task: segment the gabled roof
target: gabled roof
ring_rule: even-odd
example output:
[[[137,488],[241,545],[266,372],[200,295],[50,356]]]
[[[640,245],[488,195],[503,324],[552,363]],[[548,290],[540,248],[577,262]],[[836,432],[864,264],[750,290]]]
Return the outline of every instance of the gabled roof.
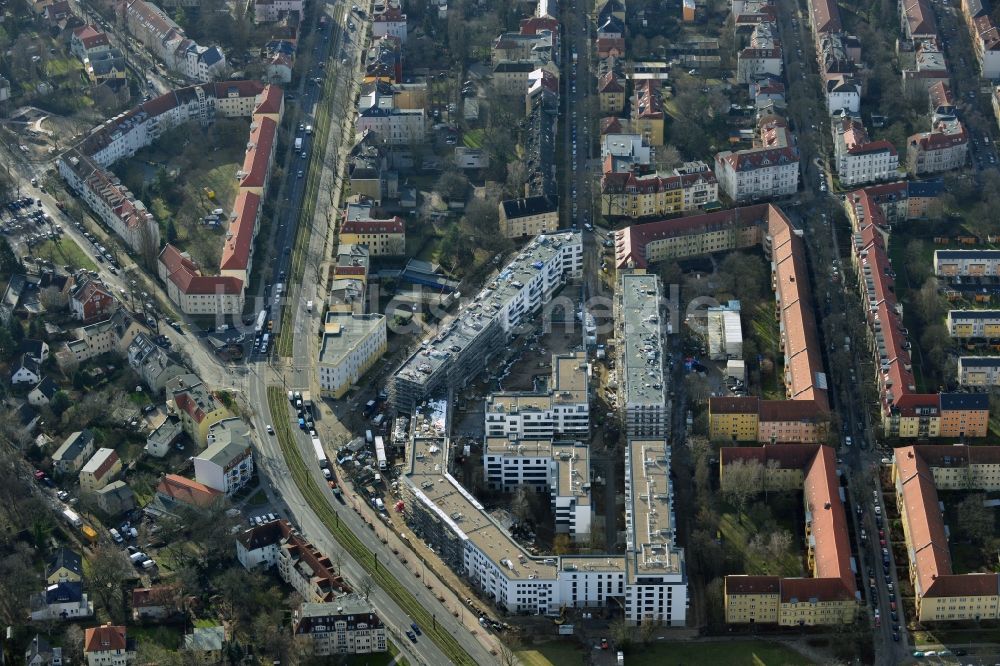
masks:
[[[84,650],[85,654],[113,651],[124,651],[127,647],[125,626],[114,626],[109,623],[98,627],[87,628],[85,632]]]
[[[58,385],[50,377],[46,376],[41,381],[33,390],[38,391],[47,399],[51,400],[55,394],[59,391]]]
[[[77,575],[82,577],[83,573],[81,556],[75,552],[67,548],[59,548],[50,558],[47,564],[46,575],[50,576],[58,570],[63,568]]]
[[[221,492],[193,480],[174,474],[166,474],[157,487],[157,493],[174,501],[200,508],[206,508],[222,496]]]
[[[260,196],[252,192],[244,190],[237,197],[233,209],[234,218],[230,224],[227,234],[220,262],[220,270],[245,270],[249,267],[250,258],[257,222],[259,218],[261,201]]]

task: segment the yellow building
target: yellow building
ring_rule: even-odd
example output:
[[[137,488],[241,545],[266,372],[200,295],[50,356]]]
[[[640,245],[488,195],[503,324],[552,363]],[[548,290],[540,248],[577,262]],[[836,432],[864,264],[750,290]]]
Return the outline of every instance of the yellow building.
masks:
[[[616,76],[615,72],[611,71],[604,75],[598,83],[599,107],[602,115],[615,115],[619,114],[624,110],[625,100],[625,88],[624,81],[620,79]]]
[[[183,429],[195,443],[199,451],[206,447],[208,432],[212,425],[224,419],[232,418],[233,414],[220,402],[214,396],[195,374],[186,374],[174,378],[167,383],[166,390],[168,397],[168,405],[172,402],[174,411],[180,418]]]
[[[712,170],[691,173],[667,175],[653,174],[638,175],[633,172],[609,172],[613,158],[607,157],[605,161],[605,173],[601,180],[601,208],[603,216],[637,218],[651,216],[662,216],[697,210],[707,204],[718,200],[718,182]]]
[[[725,577],[724,599],[726,622],[739,624],[760,623],[788,626],[843,624],[854,622],[858,611],[858,597],[854,574],[851,568],[851,553],[845,508],[840,498],[834,451],[831,447],[815,444],[788,444],[757,447],[725,447],[720,450],[720,483],[725,489],[728,475],[736,475],[738,466],[755,465],[760,489],[773,491],[802,489],[806,521],[804,527],[811,578],[789,578],[731,575]]]
[[[405,253],[406,238],[404,221],[399,216],[388,219],[381,220],[371,219],[347,219],[342,224],[339,235],[340,244],[362,244],[368,246],[371,256],[401,255]]]
[[[892,471],[909,563],[910,580],[914,590],[917,619],[921,622],[950,621],[974,621],[1000,618],[1000,577],[995,573],[953,574],[947,534],[939,502],[938,489],[995,491],[1000,489],[1000,447],[937,446],[923,445],[896,448]]]
[[[508,238],[532,237],[557,230],[559,226],[559,213],[557,199],[553,197],[541,196],[532,196],[518,199],[503,200],[499,204],[499,227],[502,234]]]
[[[713,441],[757,441],[757,437],[759,421],[759,400],[753,397],[743,398],[720,398],[709,402],[709,438]]]
[[[91,494],[107,485],[121,471],[122,465],[121,461],[114,449],[106,448],[100,448],[82,468],[79,475],[80,490],[82,494]]]
[[[659,146],[664,144],[664,127],[665,115],[662,104],[660,84],[652,80],[644,80],[637,83],[632,108],[632,132],[639,134],[652,146]]]
[[[949,310],[946,320],[949,336],[958,338],[1000,338],[1000,311],[994,310]]]

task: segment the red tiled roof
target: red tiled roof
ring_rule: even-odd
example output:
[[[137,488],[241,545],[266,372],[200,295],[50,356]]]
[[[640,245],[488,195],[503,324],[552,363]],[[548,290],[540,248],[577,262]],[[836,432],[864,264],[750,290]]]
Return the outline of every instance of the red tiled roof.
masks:
[[[122,651],[126,649],[126,630],[124,626],[114,626],[109,624],[96,627],[92,627],[85,630],[84,652],[88,654],[109,651]]]
[[[405,226],[401,217],[396,216],[390,219],[381,220],[367,219],[345,220],[341,227],[341,234],[358,234],[362,235],[379,234],[402,234],[405,230]]]
[[[267,173],[277,131],[277,124],[270,117],[254,118],[255,126],[251,129],[248,146],[241,171],[242,177],[240,184],[241,188],[251,187],[256,188],[265,186]]]
[[[157,493],[164,495],[178,502],[202,508],[209,506],[220,497],[222,493],[196,481],[174,474],[166,474],[157,487]]]
[[[260,212],[260,196],[252,192],[242,191],[237,197],[233,211],[235,217],[230,224],[227,234],[227,239],[224,245],[220,263],[220,269],[225,270],[244,270],[248,268],[256,226]]]
[[[174,283],[183,294],[199,294],[208,295],[217,294],[233,295],[241,293],[243,288],[243,281],[238,278],[230,276],[202,276],[196,264],[188,258],[184,257],[176,247],[167,244],[161,252],[159,260],[166,268],[167,279]]]
[[[102,479],[113,467],[119,460],[118,454],[113,449],[110,454],[105,457],[101,464],[93,473],[94,479]]]
[[[725,577],[725,595],[776,595],[780,593],[780,577],[773,576],[729,575]]]
[[[812,23],[817,34],[841,32],[842,27],[837,0],[813,0],[812,5],[813,10]]]
[[[254,114],[277,114],[281,109],[283,101],[283,89],[274,85],[267,85],[261,93],[257,96]]]

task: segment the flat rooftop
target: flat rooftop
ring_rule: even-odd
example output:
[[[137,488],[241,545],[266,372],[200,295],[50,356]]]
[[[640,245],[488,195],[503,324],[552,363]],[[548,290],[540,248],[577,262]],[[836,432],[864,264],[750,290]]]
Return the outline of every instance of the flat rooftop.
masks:
[[[409,480],[413,484],[415,493],[424,498],[427,508],[436,513],[441,521],[447,524],[453,532],[470,540],[488,557],[496,563],[507,568],[507,576],[513,579],[534,579],[555,580],[557,573],[556,558],[543,559],[532,557],[516,542],[510,534],[489,517],[480,503],[453,478],[447,472],[446,446],[448,441],[444,437],[417,438],[412,439]]]
[[[547,392],[523,391],[498,392],[487,395],[487,412],[496,411],[510,413],[515,413],[521,410],[546,410],[555,404],[576,404],[588,402],[589,366],[585,352],[569,353],[552,355],[552,375]]]
[[[421,348],[408,358],[397,371],[396,375],[419,384],[426,383],[453,354],[457,354],[470,345],[488,326],[510,301],[520,293],[524,285],[536,276],[539,270],[561,252],[565,244],[582,244],[580,232],[566,232],[537,236],[490,282],[483,288],[471,302],[464,304],[459,312],[440,326],[438,334],[422,343]]]
[[[634,439],[629,441],[626,473],[629,474],[626,495],[626,511],[632,516],[627,522],[627,535],[630,563],[630,578],[645,574],[683,574],[683,550],[676,547],[674,518],[672,498],[673,489],[669,479],[670,465],[670,452],[665,440]]]
[[[622,358],[624,378],[624,385],[619,389],[623,393],[625,407],[640,406],[665,406],[665,390],[662,372],[662,343],[661,324],[659,316],[660,288],[659,277],[653,274],[636,274],[624,273],[620,280],[621,302],[619,315],[623,320]]]
[[[320,363],[336,364],[361,341],[367,337],[384,322],[384,316],[380,314],[356,314],[349,312],[331,311],[327,313],[319,358]]]
[[[585,506],[590,505],[589,445],[583,442],[574,440],[521,440],[513,441],[503,437],[487,437],[484,442],[484,455],[497,454],[505,454],[511,457],[546,458],[554,460],[556,464],[556,487],[555,496],[560,497],[576,496],[578,505]]]

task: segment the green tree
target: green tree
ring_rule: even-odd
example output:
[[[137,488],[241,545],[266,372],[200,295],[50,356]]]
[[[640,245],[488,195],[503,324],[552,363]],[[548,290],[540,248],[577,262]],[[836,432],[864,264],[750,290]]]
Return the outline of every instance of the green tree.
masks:
[[[49,404],[49,406],[55,416],[59,417],[72,405],[70,398],[66,392],[61,390],[56,392]]]
[[[166,231],[165,235],[168,243],[176,243],[178,236],[177,229],[175,224],[173,218],[168,218],[166,221]]]
[[[19,344],[24,339],[25,335],[23,327],[19,319],[12,317],[7,327],[13,341]]]

